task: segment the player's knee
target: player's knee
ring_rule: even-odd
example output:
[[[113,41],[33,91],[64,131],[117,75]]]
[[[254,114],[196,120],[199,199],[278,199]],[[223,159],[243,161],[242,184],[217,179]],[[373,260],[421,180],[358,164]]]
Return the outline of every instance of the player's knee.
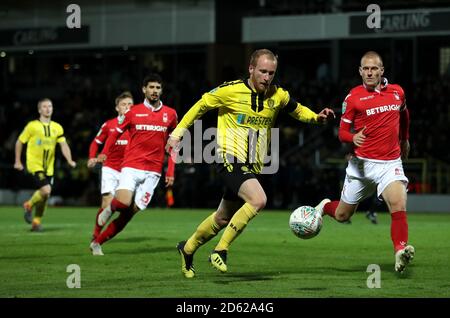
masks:
[[[248,203],[258,211],[262,210],[266,205],[267,201],[267,199],[264,195],[264,197],[254,199],[249,202]]]
[[[345,213],[337,213],[336,211],[335,217],[336,221],[341,222],[345,222],[349,220],[350,219],[350,215]]]
[[[262,210],[266,205],[267,201],[267,198],[265,194],[263,192],[263,194],[256,196],[247,202],[258,211]]]
[[[40,193],[43,198],[44,199],[48,199],[50,196],[51,192],[51,188],[47,188],[45,187],[40,190]]]
[[[403,202],[398,202],[390,205],[392,212],[399,211],[406,211],[406,204]]]

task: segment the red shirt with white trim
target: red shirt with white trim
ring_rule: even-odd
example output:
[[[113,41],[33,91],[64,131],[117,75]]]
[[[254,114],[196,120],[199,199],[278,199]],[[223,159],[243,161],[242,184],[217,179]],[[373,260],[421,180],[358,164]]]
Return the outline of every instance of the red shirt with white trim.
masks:
[[[131,107],[129,111],[125,114],[123,122],[117,126],[116,130],[113,134],[114,138],[128,130],[130,135],[129,145],[125,154],[122,167],[128,167],[136,169],[161,173],[165,156],[165,146],[170,133],[177,126],[177,115],[175,110],[161,103],[158,108],[153,108],[146,100],[144,103],[138,104]],[[108,141],[102,153],[110,155],[109,148],[112,142]],[[173,164],[165,175],[167,176],[173,176]],[[169,164],[172,163],[169,156]]]
[[[386,79],[380,90],[368,90],[364,85],[360,85],[352,89],[345,99],[343,105],[343,112],[339,132],[340,137],[345,136],[349,133],[351,124],[356,133],[365,127],[364,134],[366,138],[363,144],[359,147],[353,145],[355,155],[360,158],[380,160],[393,160],[400,158],[399,132],[400,128],[400,111],[406,110],[405,95],[403,90],[398,84],[388,84]],[[341,138],[341,140],[348,142],[353,142],[348,138]]]
[[[129,136],[128,132],[123,133],[111,147],[109,156],[108,156],[106,161],[103,164],[103,166],[108,167],[117,171],[121,171],[122,162],[126,148],[128,144],[129,140]],[[115,130],[119,123],[119,116],[106,121],[101,127],[97,135],[91,143],[89,150],[89,159],[96,157],[99,146],[104,144],[105,142]]]

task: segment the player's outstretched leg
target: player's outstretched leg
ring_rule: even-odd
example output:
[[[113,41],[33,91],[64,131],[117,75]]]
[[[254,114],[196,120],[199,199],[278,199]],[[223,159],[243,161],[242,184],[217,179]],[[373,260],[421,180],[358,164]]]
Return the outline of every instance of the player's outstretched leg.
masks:
[[[195,276],[195,272],[193,264],[193,254],[187,254],[184,249],[184,247],[186,243],[186,241],[182,241],[177,244],[177,249],[181,257],[181,270],[183,274],[186,278],[192,278]]]
[[[415,255],[415,250],[413,246],[412,245],[408,245],[404,248],[399,250],[395,253],[395,271],[402,273],[405,269],[408,264],[412,261]]]
[[[210,264],[222,273],[227,272],[227,252],[229,248],[232,243],[244,230],[249,222],[257,215],[259,210],[254,207],[249,203],[245,203],[240,209],[238,209],[231,219],[226,227],[224,232],[221,238],[216,246],[214,250],[209,257]]]
[[[219,271],[223,273],[227,272],[227,267],[226,263],[227,259],[227,252],[226,250],[222,250],[220,251],[214,250],[209,257],[209,262],[210,260],[211,265]]]
[[[325,214],[324,213],[323,209],[324,209],[325,204],[329,203],[330,201],[331,203],[331,200],[327,198],[323,199],[315,208],[318,212],[320,212],[321,215]]]

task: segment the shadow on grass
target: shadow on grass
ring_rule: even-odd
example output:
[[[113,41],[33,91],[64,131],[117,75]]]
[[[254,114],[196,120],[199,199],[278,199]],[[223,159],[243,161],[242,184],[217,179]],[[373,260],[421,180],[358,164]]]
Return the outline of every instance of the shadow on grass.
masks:
[[[278,272],[262,272],[254,273],[256,272],[252,272],[250,273],[241,273],[231,274],[229,273],[225,275],[227,276],[223,276],[224,280],[215,280],[214,283],[225,285],[230,284],[228,283],[247,281],[266,281],[273,280],[275,276],[279,276],[281,274]]]
[[[129,237],[127,238],[119,238],[116,240],[117,242],[126,243],[135,243],[147,241],[149,242],[158,241],[168,241],[168,239],[167,238],[157,237]],[[175,243],[174,246],[176,245]]]
[[[118,250],[114,251],[114,254],[125,255],[132,255],[153,254],[171,252],[176,252],[176,249],[172,247],[163,247],[165,246],[159,247],[144,247],[140,246],[139,248],[134,249]]]
[[[42,227],[41,231],[31,231],[31,229],[27,229],[23,232],[28,233],[31,235],[41,235],[47,233],[51,232],[50,233],[67,231],[67,228],[61,227],[56,227],[48,226],[50,227],[42,226]]]

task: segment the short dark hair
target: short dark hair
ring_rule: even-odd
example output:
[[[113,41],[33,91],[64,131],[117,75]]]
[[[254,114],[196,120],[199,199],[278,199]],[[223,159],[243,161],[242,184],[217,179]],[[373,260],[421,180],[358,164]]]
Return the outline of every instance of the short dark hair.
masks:
[[[40,99],[37,104],[38,110],[39,110],[41,103],[46,102],[44,101],[48,101],[53,104],[52,100],[49,98],[45,97],[45,98]]]
[[[162,86],[162,79],[160,75],[155,73],[151,73],[145,77],[143,81],[143,85],[144,87],[148,85],[149,82],[156,82],[161,84]]]
[[[121,100],[126,99],[124,98],[129,98],[133,100],[133,97],[131,93],[127,91],[124,92],[120,94],[120,95],[116,97],[115,101],[115,105],[117,106]]]

